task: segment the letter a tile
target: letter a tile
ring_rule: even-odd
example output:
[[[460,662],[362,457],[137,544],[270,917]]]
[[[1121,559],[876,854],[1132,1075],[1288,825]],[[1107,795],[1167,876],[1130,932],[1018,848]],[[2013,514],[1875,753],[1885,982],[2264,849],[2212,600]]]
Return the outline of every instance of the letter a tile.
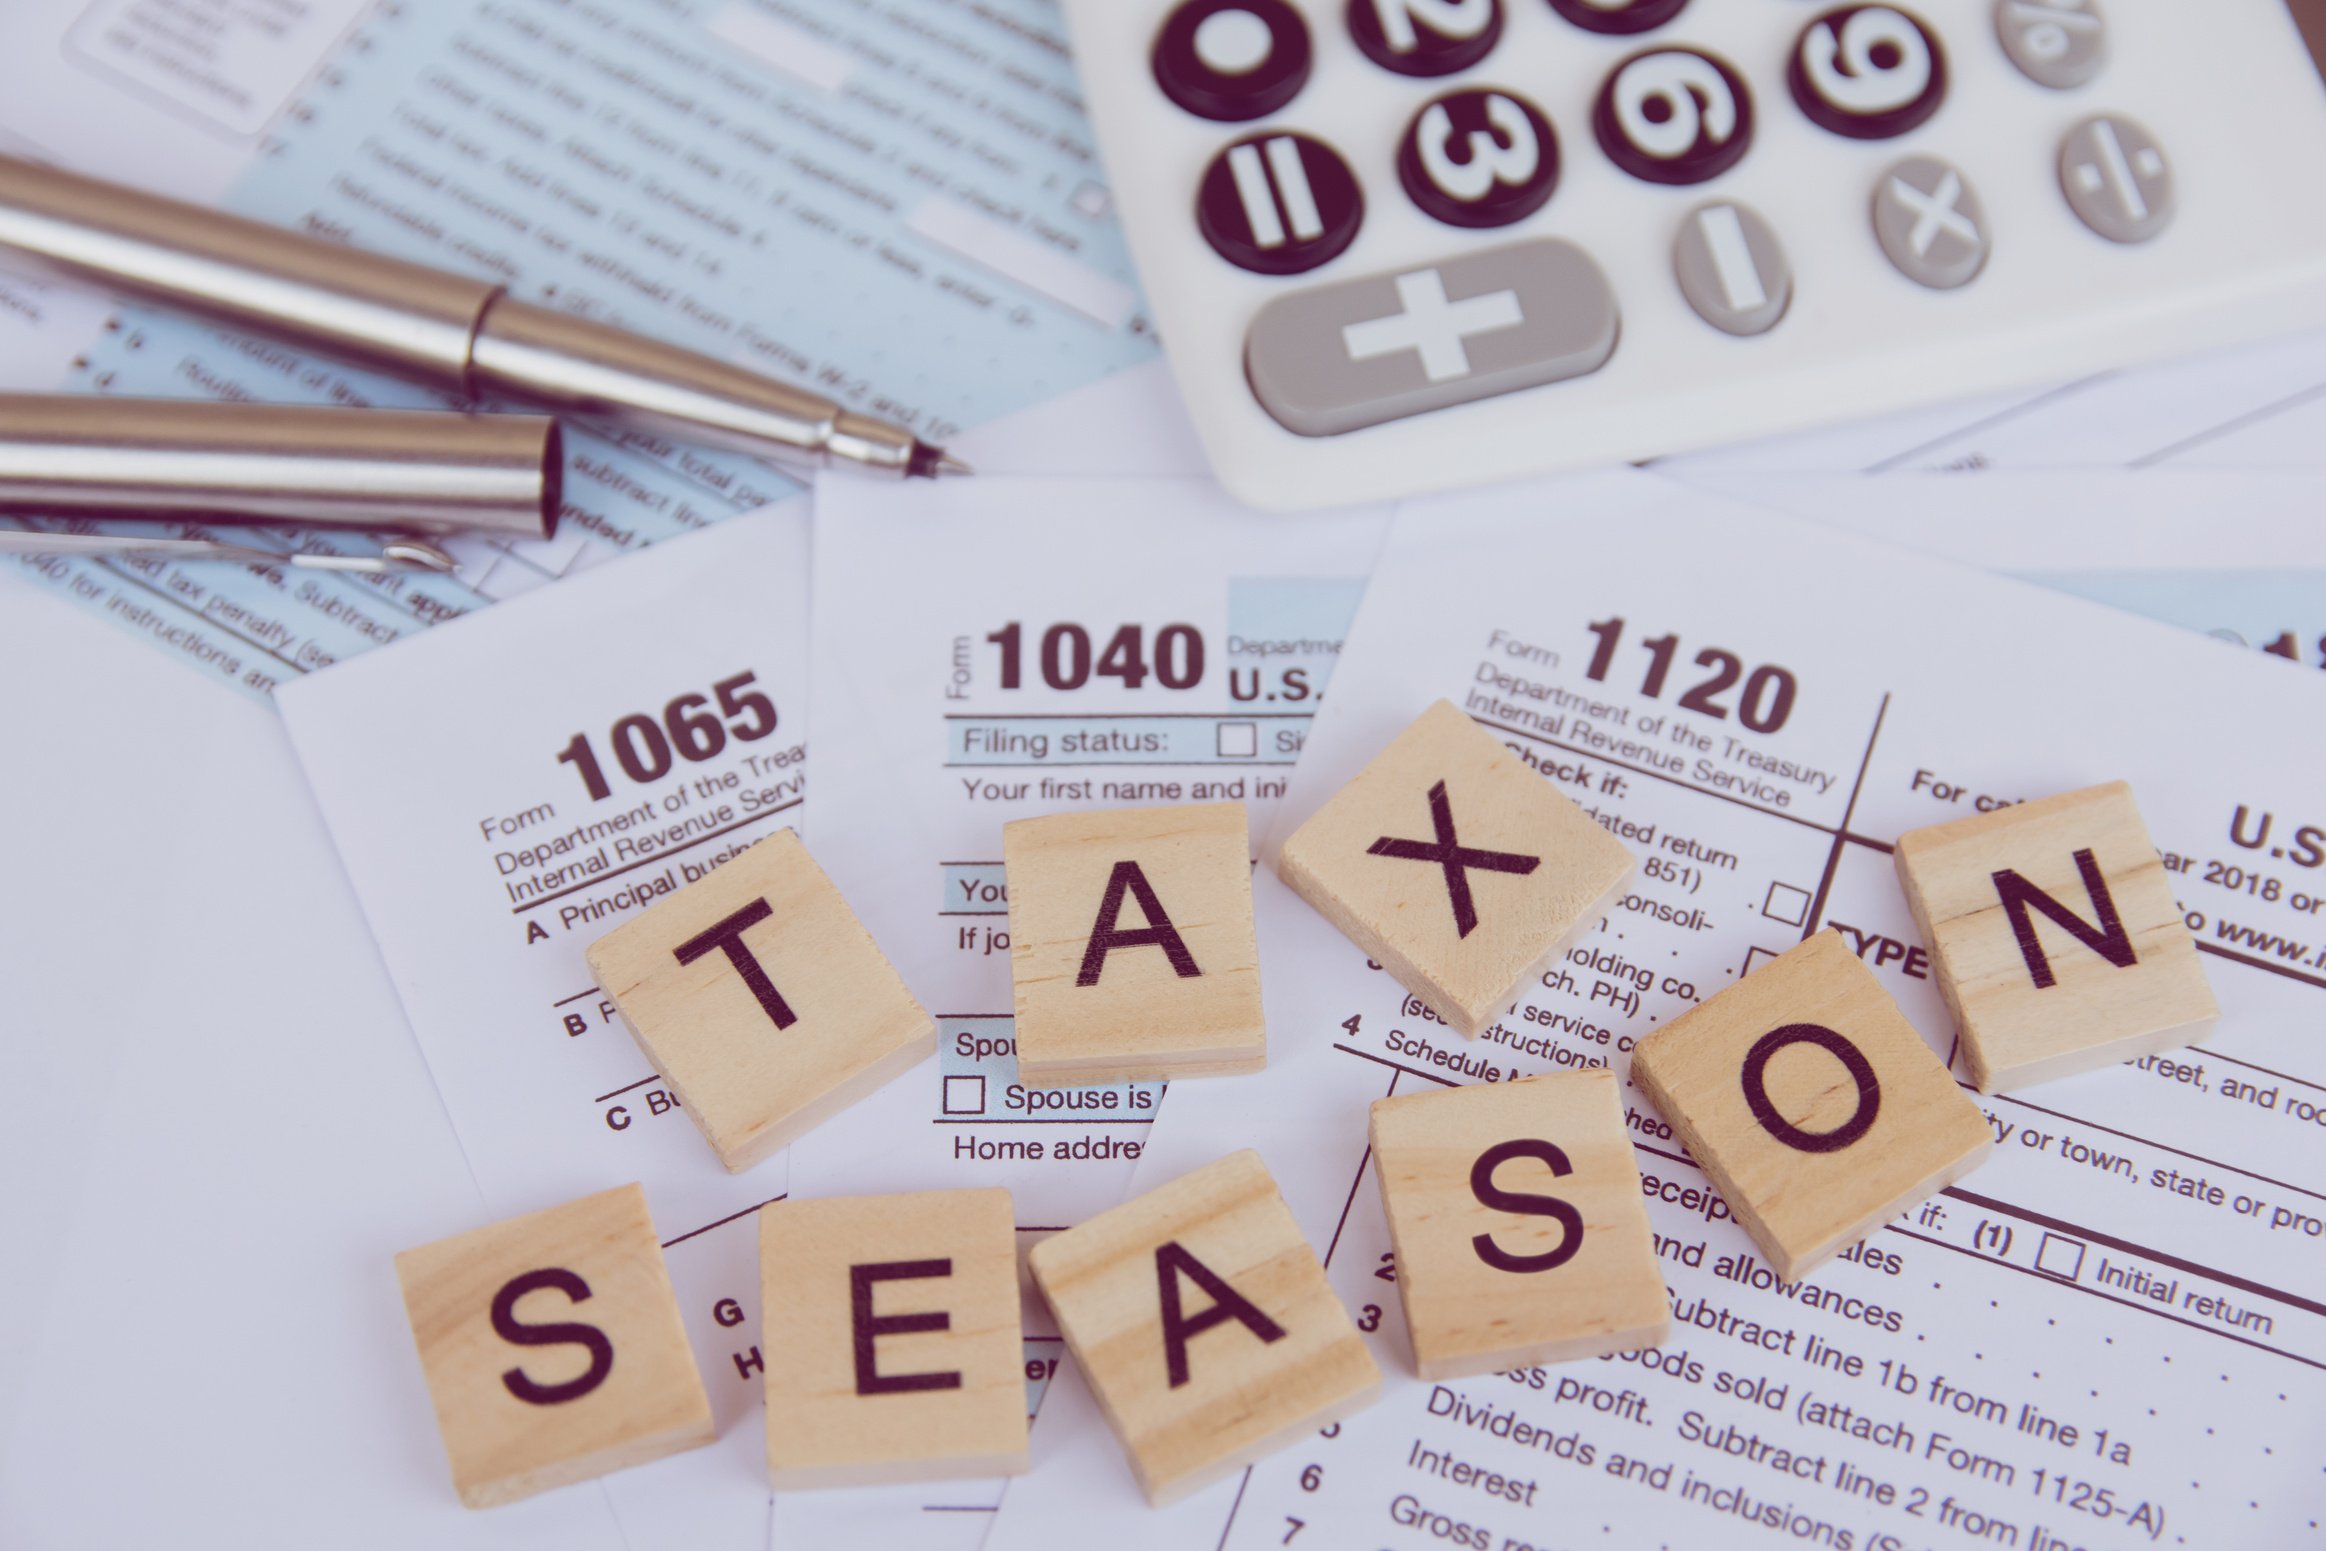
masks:
[[[1655,1346],[1668,1336],[1672,1316],[1613,1072],[1599,1069],[1384,1098],[1371,1106],[1372,1154],[1396,1256],[1397,1280],[1418,1372],[1426,1380],[1462,1378]]]
[[[1960,1032],[1966,1066],[1981,1092],[2004,1092],[2202,1040],[2212,1030],[2219,1013],[2163,864],[2126,784],[2119,781],[1910,832],[1900,838],[1893,860]]]
[[[777,1489],[866,1485],[1022,1473],[1027,1467],[1027,1400],[1015,1223],[1007,1190],[982,1189],[770,1203],[759,1214],[768,1462]]]
[[[1045,1088],[1260,1071],[1266,1048],[1253,920],[1247,819],[1241,802],[1064,813],[1009,823],[1004,830],[1018,1074],[1027,1087]]]
[[[593,943],[586,955],[602,989],[621,1011],[645,1054],[730,1171],[746,1170],[935,1052],[935,1026],[794,832],[785,828]]]
[[[1509,1004],[1525,976],[1579,929],[1596,922],[1635,864],[1629,852],[1545,777],[1447,701],[1433,705],[1284,843],[1277,866],[1282,879],[1449,1025],[1474,1037]],[[1590,764],[1559,754],[1562,766]]]
[[[1631,1071],[1780,1277],[1796,1279],[1986,1161],[1994,1144],[1986,1121],[1870,970],[1835,931],[1821,931],[1637,1045]]]
[[[1378,1393],[1380,1373],[1257,1153],[1243,1150],[1036,1244],[1028,1260],[1078,1366],[1095,1394],[1150,1502],[1161,1506],[1369,1405]]]
[[[492,1506],[711,1443],[716,1430],[642,1190],[635,1183],[406,1251],[394,1263],[458,1494],[472,1509]]]

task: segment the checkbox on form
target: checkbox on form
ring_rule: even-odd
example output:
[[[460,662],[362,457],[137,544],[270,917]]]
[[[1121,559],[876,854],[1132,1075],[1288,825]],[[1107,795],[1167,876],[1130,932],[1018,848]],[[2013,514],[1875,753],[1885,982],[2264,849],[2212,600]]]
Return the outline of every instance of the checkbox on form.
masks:
[[[1812,897],[1809,891],[1781,882],[1772,882],[1760,911],[1766,918],[1784,925],[1798,927],[1804,923]]]

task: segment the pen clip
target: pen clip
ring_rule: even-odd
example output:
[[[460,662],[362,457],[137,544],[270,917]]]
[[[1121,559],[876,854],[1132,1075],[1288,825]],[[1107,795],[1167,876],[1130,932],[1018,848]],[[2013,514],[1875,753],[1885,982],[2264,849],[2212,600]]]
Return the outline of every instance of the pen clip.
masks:
[[[382,575],[415,572],[450,575],[458,568],[454,557],[435,544],[407,537],[385,538],[377,555],[339,555],[323,553],[284,553],[217,541],[128,534],[53,533],[34,530],[0,529],[0,555],[53,555],[107,557],[143,557],[197,561],[211,560],[273,565],[352,575]]]

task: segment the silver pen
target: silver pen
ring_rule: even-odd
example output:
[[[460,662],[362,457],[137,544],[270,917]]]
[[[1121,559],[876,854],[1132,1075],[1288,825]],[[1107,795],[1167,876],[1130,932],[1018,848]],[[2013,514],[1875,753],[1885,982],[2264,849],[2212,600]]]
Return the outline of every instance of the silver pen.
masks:
[[[969,472],[966,466],[897,425],[722,361],[620,328],[516,300],[503,287],[10,157],[0,156],[0,255],[54,275],[338,357],[462,397],[497,397],[639,431],[813,467],[851,465],[899,477]]]
[[[122,398],[109,395],[0,395],[0,511],[24,515],[249,524],[434,533],[475,532],[511,539],[546,539],[556,533],[565,465],[558,422],[552,417]]]

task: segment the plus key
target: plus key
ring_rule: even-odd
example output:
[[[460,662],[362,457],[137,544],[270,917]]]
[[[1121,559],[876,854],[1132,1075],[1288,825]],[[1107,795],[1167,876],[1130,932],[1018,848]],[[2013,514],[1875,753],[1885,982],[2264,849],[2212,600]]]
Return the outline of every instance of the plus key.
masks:
[[[1473,335],[1517,327],[1525,320],[1516,292],[1501,290],[1455,303],[1448,300],[1439,271],[1430,269],[1397,276],[1396,287],[1402,310],[1398,314],[1347,325],[1341,333],[1351,361],[1361,361],[1405,351],[1416,352],[1429,382],[1436,383],[1465,377],[1472,371],[1465,341]]]
[[[1278,297],[1260,311],[1246,339],[1247,378],[1261,405],[1284,427],[1300,436],[1332,436],[1597,372],[1612,356],[1620,330],[1614,295],[1598,265],[1577,245],[1560,239],[1533,239],[1448,257],[1434,264],[1322,285]]]

